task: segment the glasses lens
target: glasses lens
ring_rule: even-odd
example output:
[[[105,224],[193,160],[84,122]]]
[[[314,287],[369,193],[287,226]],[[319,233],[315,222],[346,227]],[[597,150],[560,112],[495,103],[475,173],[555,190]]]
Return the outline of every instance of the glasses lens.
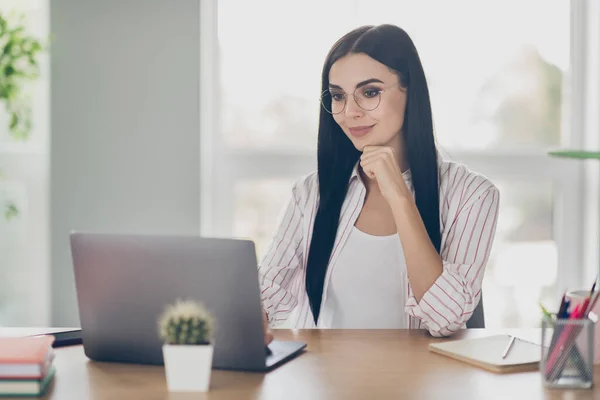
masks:
[[[337,114],[343,111],[345,106],[346,98],[344,94],[337,93],[333,93],[327,90],[322,93],[321,98],[321,102],[326,111],[332,114]]]
[[[332,113],[331,108],[331,97],[329,93],[329,91],[325,90],[321,95],[320,100],[321,98],[321,103],[323,107],[327,112]]]
[[[371,111],[378,107],[381,98],[379,90],[375,89],[365,89],[356,93],[356,99],[360,107],[367,111]]]

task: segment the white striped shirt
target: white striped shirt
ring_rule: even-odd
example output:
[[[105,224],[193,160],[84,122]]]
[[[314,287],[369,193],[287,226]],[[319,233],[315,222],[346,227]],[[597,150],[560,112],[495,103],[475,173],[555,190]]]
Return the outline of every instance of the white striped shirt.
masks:
[[[480,299],[485,266],[489,258],[497,224],[499,201],[499,191],[486,177],[470,170],[461,164],[439,158],[441,253],[443,272],[418,303],[408,282],[407,299],[404,309],[409,316],[409,329],[426,329],[434,336],[447,336],[464,327]],[[270,326],[277,327],[280,323],[289,319],[293,328],[328,328],[322,311],[315,326],[305,286],[306,263],[319,199],[318,176],[315,172],[298,180],[293,186],[291,198],[268,250],[258,267],[261,290],[261,298]],[[325,297],[336,261],[361,211],[366,195],[366,187],[358,175],[358,163],[352,172],[346,197],[342,206],[339,225],[325,279],[323,293]],[[406,171],[403,175],[408,187],[414,195],[410,171]],[[323,297],[321,312],[326,301]]]

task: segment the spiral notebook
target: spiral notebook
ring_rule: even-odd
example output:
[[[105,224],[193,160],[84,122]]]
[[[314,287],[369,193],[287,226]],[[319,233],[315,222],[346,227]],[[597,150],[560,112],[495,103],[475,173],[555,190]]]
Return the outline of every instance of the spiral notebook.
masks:
[[[516,338],[506,358],[502,357],[512,336],[505,334],[480,338],[449,341],[437,343],[430,343],[428,349],[433,352],[497,373],[505,373],[525,371],[531,371],[539,369],[539,363],[541,359],[541,349],[540,345],[522,339]]]

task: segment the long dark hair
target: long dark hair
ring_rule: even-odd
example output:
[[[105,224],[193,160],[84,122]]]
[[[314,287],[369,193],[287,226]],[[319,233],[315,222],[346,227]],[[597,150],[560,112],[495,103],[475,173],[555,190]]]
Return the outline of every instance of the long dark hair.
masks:
[[[408,164],[410,168],[416,204],[431,241],[439,254],[441,238],[439,215],[439,198],[437,152],[435,143],[429,93],[423,68],[412,40],[404,30],[394,25],[362,26],[350,32],[337,41],[330,50],[323,67],[321,93],[329,88],[329,72],[335,62],[348,54],[363,53],[388,67],[396,73],[403,88],[408,88],[403,130]],[[306,288],[315,323],[319,318],[324,282],[338,228],[342,205],[347,193],[350,176],[361,155],[334,120],[332,115],[321,107],[318,137],[318,178],[320,199],[307,261]]]

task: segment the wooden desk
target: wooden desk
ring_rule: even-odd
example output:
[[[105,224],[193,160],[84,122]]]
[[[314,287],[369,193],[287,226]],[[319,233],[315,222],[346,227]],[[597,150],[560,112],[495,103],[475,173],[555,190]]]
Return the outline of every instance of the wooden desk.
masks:
[[[276,330],[276,338],[302,340],[308,343],[307,351],[294,360],[267,374],[234,372],[218,370],[212,372],[211,391],[206,394],[188,395],[168,393],[163,367],[93,362],[86,358],[80,345],[57,349],[56,359],[57,375],[45,398],[64,400],[92,400],[215,399],[378,399],[510,399],[585,399],[600,398],[599,378],[600,369],[596,368],[594,390],[559,391],[543,388],[539,372],[500,375],[488,372],[427,351],[427,344],[435,339],[420,331],[325,331],[310,330],[298,331]],[[526,339],[539,341],[540,330],[504,330]],[[500,332],[485,330],[472,330],[459,333],[454,338],[485,336]],[[14,334],[14,330],[0,327],[0,335]]]

